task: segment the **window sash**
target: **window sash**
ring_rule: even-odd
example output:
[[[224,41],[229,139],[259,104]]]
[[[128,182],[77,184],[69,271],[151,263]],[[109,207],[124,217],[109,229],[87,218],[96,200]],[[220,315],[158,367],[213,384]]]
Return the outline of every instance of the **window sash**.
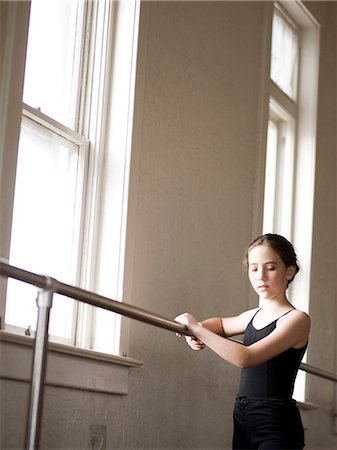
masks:
[[[70,2],[59,1],[47,2],[40,0],[32,0],[31,7],[23,97],[25,103],[44,112],[48,116],[75,130],[77,126],[80,78],[82,63],[83,47],[85,27],[86,3],[80,0],[74,0]]]
[[[88,143],[83,137],[28,106],[24,104],[23,115],[23,125],[28,131],[28,135],[38,139],[35,144],[31,143],[32,152],[22,147],[24,143],[22,133],[18,160],[19,165],[30,178],[26,182],[20,178],[20,171],[16,182],[25,183],[24,191],[21,190],[21,201],[17,196],[20,192],[16,186],[12,240],[11,247],[11,262],[17,265],[39,273],[46,273],[65,282],[77,284],[79,276],[77,267],[80,260],[81,226],[83,212],[84,182],[88,156]],[[6,324],[6,329],[14,331],[21,327],[35,329],[37,311],[35,307],[36,288],[13,280],[9,280],[5,320]],[[58,342],[74,343],[77,303],[55,294],[51,318],[50,331]],[[55,164],[61,164],[60,171],[65,175],[62,169],[72,166],[71,185],[64,186],[63,202],[60,211],[58,204],[61,198],[59,194],[62,190],[60,186],[64,185],[65,180],[55,179],[54,184],[49,183],[54,176],[53,172],[57,171]],[[57,243],[58,236],[67,236],[70,240],[62,252],[62,263],[53,267],[49,265],[50,260],[49,255],[53,255],[54,262],[64,240]],[[67,230],[71,223],[73,231],[72,235],[60,232],[60,226],[66,225],[63,219],[65,211],[63,207],[72,191],[73,199],[69,205]],[[41,158],[47,157],[46,164],[41,169],[36,161],[27,174],[27,167],[33,155],[38,151]],[[69,166],[70,160],[64,160],[65,152],[63,145],[70,146],[73,150],[75,159]],[[56,148],[48,150],[37,150],[40,141],[44,142],[49,135],[49,142]],[[59,272],[60,268],[64,265],[68,248],[68,267],[67,271]],[[26,242],[34,246],[34,251],[22,250],[27,247]],[[53,236],[48,237],[46,231],[54,228]],[[30,232],[26,229],[30,221],[34,226]],[[47,180],[44,171],[50,165]],[[45,199],[37,203],[35,195]],[[41,261],[36,261],[36,252],[41,249],[38,257]],[[35,243],[45,239],[42,247]],[[40,188],[39,184],[44,179],[46,184]],[[59,227],[55,228],[54,222],[59,220]],[[22,222],[26,222],[26,227],[22,230]],[[26,161],[22,163],[22,158],[25,154]],[[32,179],[32,170],[36,173]],[[23,218],[17,215],[24,213]],[[58,158],[53,162],[50,158]],[[36,210],[34,214],[30,214],[32,210]],[[21,318],[17,314],[21,310]],[[53,189],[48,192],[48,186]],[[36,227],[41,228],[37,233]],[[30,197],[26,197],[30,190]],[[41,134],[36,138],[36,133]]]
[[[299,40],[297,27],[291,22],[285,14],[281,12],[279,8],[275,8],[274,10],[272,30],[272,43],[271,60],[270,77],[283,92],[293,100],[296,100],[297,94],[299,47]]]

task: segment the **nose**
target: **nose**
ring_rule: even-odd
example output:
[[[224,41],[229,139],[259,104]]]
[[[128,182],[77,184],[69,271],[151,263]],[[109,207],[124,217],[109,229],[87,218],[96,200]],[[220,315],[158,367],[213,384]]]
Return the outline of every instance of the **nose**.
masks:
[[[259,267],[258,274],[258,279],[263,281],[264,280],[266,279],[266,271],[262,266],[260,269]]]

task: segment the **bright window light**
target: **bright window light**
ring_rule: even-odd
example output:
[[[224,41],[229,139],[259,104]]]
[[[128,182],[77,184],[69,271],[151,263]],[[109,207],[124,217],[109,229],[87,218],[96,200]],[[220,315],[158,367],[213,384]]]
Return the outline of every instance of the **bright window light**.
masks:
[[[271,72],[271,79],[278,85],[280,89],[292,99],[296,100],[297,82],[298,54],[298,38],[296,30],[287,20],[280,15],[278,11],[275,11],[273,19],[272,36]]]
[[[31,0],[23,102],[23,118],[19,145],[14,203],[8,207],[13,216],[9,259],[11,263],[26,270],[49,276],[67,284],[79,286],[112,298],[123,300],[123,274],[131,137],[134,96],[140,0],[127,2],[76,0]],[[54,294],[48,333],[52,341],[112,353],[122,353],[120,341],[121,316]],[[5,330],[22,335],[28,327],[36,329],[37,309],[36,304],[37,288],[9,279],[5,313]]]
[[[277,165],[278,129],[276,124],[270,120],[268,126],[266,157],[265,182],[264,201],[264,212],[263,216],[264,220],[263,225],[263,232],[268,233],[273,232],[274,228],[275,193],[276,186],[275,182],[277,174]]]
[[[76,276],[74,268],[77,255],[78,236],[77,201],[77,184],[79,160],[79,150],[78,146],[32,121],[24,117],[22,122],[16,180],[10,260],[13,264],[41,274],[45,274],[67,283],[73,282]],[[35,329],[36,319],[36,290],[25,284],[9,280],[6,314],[6,323],[27,328],[30,324]],[[56,333],[69,338],[73,313],[74,301],[60,297],[54,302],[50,333],[56,332],[55,327],[57,321],[62,329]],[[58,310],[62,305],[62,321],[57,320]]]
[[[31,10],[28,43],[24,89],[24,103],[41,110],[45,114],[73,129],[74,125],[77,103],[77,88],[80,64],[80,42],[82,31],[83,1],[57,1],[33,0],[31,6]]]

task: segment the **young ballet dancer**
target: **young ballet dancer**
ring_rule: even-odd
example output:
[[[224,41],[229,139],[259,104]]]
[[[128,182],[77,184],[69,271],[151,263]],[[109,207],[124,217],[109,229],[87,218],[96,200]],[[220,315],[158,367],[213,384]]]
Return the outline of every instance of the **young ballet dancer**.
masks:
[[[245,263],[251,285],[259,296],[261,306],[244,312],[234,317],[212,318],[200,322],[188,313],[177,316],[175,320],[186,326],[194,337],[184,337],[192,350],[201,350],[206,346],[225,360],[241,369],[239,391],[235,400],[234,415],[233,449],[304,449],[304,433],[299,411],[292,397],[295,379],[308,342],[310,327],[310,318],[306,313],[293,307],[287,297],[286,291],[299,269],[294,248],[288,240],[278,234],[265,234],[254,240],[247,248],[245,255]],[[226,338],[244,333],[244,345]]]

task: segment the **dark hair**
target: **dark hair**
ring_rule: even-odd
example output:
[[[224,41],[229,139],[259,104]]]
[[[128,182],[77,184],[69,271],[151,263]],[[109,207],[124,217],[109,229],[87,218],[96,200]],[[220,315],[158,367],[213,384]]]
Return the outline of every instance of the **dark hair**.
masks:
[[[244,265],[248,268],[248,256],[250,251],[256,246],[264,244],[270,247],[279,255],[286,267],[294,266],[296,270],[293,278],[288,281],[288,285],[293,280],[295,276],[298,272],[300,268],[297,262],[297,257],[292,244],[284,237],[280,235],[276,234],[267,233],[258,237],[251,242],[246,249],[245,254],[244,261]]]

